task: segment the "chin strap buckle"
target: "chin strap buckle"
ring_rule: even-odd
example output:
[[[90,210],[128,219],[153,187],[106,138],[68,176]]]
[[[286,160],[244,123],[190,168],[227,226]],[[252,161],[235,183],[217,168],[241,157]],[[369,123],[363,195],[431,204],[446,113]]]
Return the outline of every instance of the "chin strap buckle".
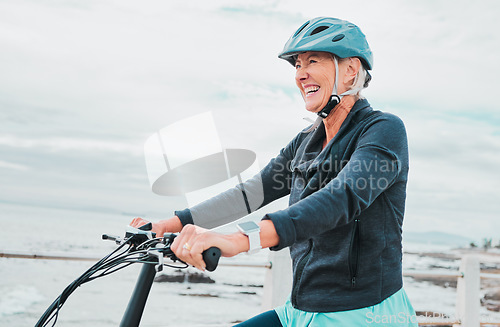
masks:
[[[322,118],[326,118],[330,113],[333,108],[340,102],[341,98],[337,95],[332,95],[329,101],[325,107],[320,111],[317,114],[318,116]]]

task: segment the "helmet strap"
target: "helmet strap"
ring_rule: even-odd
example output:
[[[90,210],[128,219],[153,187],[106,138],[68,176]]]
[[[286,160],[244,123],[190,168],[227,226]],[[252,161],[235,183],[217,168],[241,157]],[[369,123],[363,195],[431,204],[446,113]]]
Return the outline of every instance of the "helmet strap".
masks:
[[[335,79],[331,97],[330,99],[323,109],[316,114],[323,119],[327,117],[335,107],[341,100],[343,96],[348,95],[355,94],[362,90],[365,86],[365,85],[355,88],[349,90],[339,95],[337,95],[338,82],[339,70],[337,58],[333,56],[335,67]]]
[[[332,90],[332,94],[329,101],[328,102],[322,110],[317,113],[318,116],[324,119],[328,116],[333,109],[340,101],[343,96],[344,95],[337,95],[338,79],[339,72],[338,63],[336,56],[333,56],[335,68],[335,78],[334,85]]]

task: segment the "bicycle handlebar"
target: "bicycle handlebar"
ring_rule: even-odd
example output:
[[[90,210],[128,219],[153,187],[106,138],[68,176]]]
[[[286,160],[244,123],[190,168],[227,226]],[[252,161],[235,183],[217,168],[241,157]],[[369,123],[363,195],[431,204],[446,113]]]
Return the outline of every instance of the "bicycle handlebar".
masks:
[[[155,238],[155,233],[151,232],[152,227],[151,222],[137,229],[130,226],[128,226],[125,238],[107,235],[103,235],[103,239],[111,240],[115,241],[118,246],[115,250],[100,260],[64,289],[62,293],[49,307],[44,313],[35,326],[40,327],[46,326],[52,321],[54,326],[56,322],[59,311],[67,299],[77,288],[83,284],[93,280],[110,274],[124,268],[133,263],[142,263],[148,266],[148,270],[152,270],[153,275],[162,270],[164,263],[163,260],[165,256],[173,261],[180,261],[170,249],[170,246],[177,235],[167,233],[161,238]],[[220,248],[212,247],[202,253],[208,271],[215,271],[221,254]],[[176,268],[186,268],[188,265],[181,267],[164,264]],[[154,267],[151,265],[156,265],[156,272]],[[124,248],[127,244],[129,248]]]
[[[219,259],[221,255],[221,252],[219,248],[215,247],[211,247],[203,252],[202,255],[203,255],[203,259],[206,265],[206,270],[210,271],[210,272],[214,271],[217,267]]]
[[[216,269],[221,255],[221,251],[216,247],[212,247],[202,252],[203,259],[206,265],[206,270],[211,272]],[[139,241],[144,242],[146,239],[155,237],[155,233],[150,232],[152,229],[152,225],[150,222],[136,229],[136,231],[132,232],[129,230],[127,231],[126,236],[130,236],[134,235],[139,238]],[[169,245],[172,243],[176,236],[176,234],[165,233],[164,238]],[[175,255],[170,250],[167,256],[174,261],[178,260]]]

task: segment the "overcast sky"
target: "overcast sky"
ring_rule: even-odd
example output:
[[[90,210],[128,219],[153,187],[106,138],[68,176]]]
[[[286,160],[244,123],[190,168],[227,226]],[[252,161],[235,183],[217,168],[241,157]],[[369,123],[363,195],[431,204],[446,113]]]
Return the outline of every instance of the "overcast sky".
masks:
[[[401,117],[406,124],[410,143],[410,176],[404,229],[408,231],[436,230],[480,238],[484,236],[500,237],[494,232],[500,230],[500,109],[496,99],[499,87],[500,29],[500,2],[486,1],[270,1],[219,0],[213,1],[114,1],[0,0],[0,201],[28,205],[122,212],[156,218],[168,217],[173,209],[183,209],[183,198],[167,198],[153,194],[148,181],[143,150],[144,142],[154,132],[186,117],[209,111],[213,113],[223,147],[250,149],[256,153],[261,167],[307,124],[302,118],[308,116],[294,82],[294,68],[276,57],[288,38],[302,23],[317,16],[331,16],[348,20],[360,26],[368,38],[375,60],[372,82],[364,94],[375,109],[391,112]]]

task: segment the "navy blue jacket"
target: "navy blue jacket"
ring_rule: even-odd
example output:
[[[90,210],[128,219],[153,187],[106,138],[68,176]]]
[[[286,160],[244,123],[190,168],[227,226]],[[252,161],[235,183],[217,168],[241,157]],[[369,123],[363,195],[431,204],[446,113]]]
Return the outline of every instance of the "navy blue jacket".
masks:
[[[291,296],[292,305],[299,310],[314,312],[332,312],[362,308],[379,303],[397,291],[402,287],[402,229],[408,171],[408,149],[405,127],[399,118],[391,114],[374,111],[365,99],[357,101],[343,123],[339,131],[323,150],[322,145],[326,136],[323,123],[310,133],[301,132],[261,171],[259,176],[263,191],[263,200],[260,207],[289,194],[289,208],[268,214],[262,219],[271,219],[279,236],[279,244],[270,250],[279,250],[289,246],[293,262],[293,286]],[[252,181],[249,181],[200,206],[196,210],[201,211],[217,202],[226,201],[243,189],[252,191]],[[175,212],[184,224],[194,222],[189,210]]]

